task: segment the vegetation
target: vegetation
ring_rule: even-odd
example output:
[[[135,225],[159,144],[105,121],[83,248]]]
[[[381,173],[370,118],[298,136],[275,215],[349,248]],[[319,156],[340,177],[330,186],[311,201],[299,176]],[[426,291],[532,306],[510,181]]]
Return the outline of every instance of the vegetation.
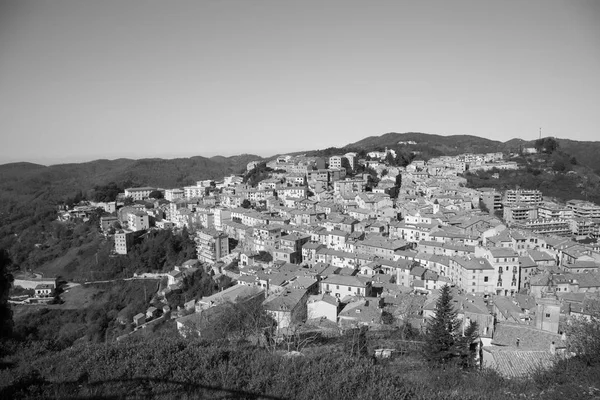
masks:
[[[287,357],[245,344],[216,344],[198,340],[160,335],[143,341],[127,340],[105,344],[76,343],[73,347],[60,350],[45,342],[29,344],[9,343],[9,354],[3,360],[12,367],[0,371],[0,397],[5,398],[122,398],[127,397],[174,398],[311,399],[319,398],[370,399],[496,399],[538,398],[543,399],[592,398],[598,383],[599,368],[583,368],[577,359],[559,364],[556,371],[541,373],[531,380],[506,380],[489,371],[466,372],[456,367],[431,370],[411,356],[390,361],[380,361],[367,357],[355,357],[343,352],[329,351],[307,352],[304,357]]]
[[[196,244],[185,228],[179,234],[170,230],[150,231],[139,240],[126,255],[117,256],[113,254],[114,243],[110,241],[105,242],[98,250],[95,264],[88,267],[86,276],[84,271],[83,277],[89,280],[95,280],[131,277],[134,273],[153,272],[166,272],[173,269],[174,265],[180,265],[185,261],[196,258]]]
[[[184,277],[181,289],[175,290],[167,294],[167,300],[169,305],[172,309],[176,309],[178,307],[183,307],[186,302],[196,299],[211,295],[230,286],[231,286],[231,278],[225,277],[217,283],[213,279],[210,275],[200,269],[192,274]]]
[[[120,335],[131,330],[131,323],[135,314],[145,311],[158,287],[159,280],[135,280],[131,281],[119,281],[100,284],[86,285],[85,289],[92,291],[91,302],[86,308],[72,304],[68,307],[52,308],[46,307],[18,306],[14,322],[14,334],[17,339],[28,342],[47,342],[60,349],[66,348],[78,341],[93,342],[98,343],[113,340]]]
[[[0,339],[11,336],[13,327],[12,311],[8,302],[10,288],[12,281],[12,276],[9,271],[9,267],[11,263],[8,252],[4,249],[0,249]]]
[[[590,314],[589,318],[583,317],[572,317],[566,328],[566,332],[568,340],[567,343],[569,351],[576,353],[580,359],[584,361],[587,365],[600,364],[600,312],[597,304],[595,304],[596,310]]]
[[[427,321],[424,350],[427,361],[434,366],[444,366],[450,363],[457,363],[462,366],[468,367],[472,367],[474,364],[475,353],[471,350],[471,345],[478,338],[477,329],[477,324],[472,322],[465,328],[464,333],[460,332],[461,321],[457,318],[457,312],[453,306],[450,286],[446,285],[440,289],[440,296],[436,302],[435,313],[434,317]]]
[[[535,163],[524,160],[525,168],[520,170],[502,170],[480,171],[464,174],[467,181],[467,186],[472,188],[489,187],[502,191],[515,188],[540,190],[547,197],[560,199],[564,201],[572,199],[586,200],[600,203],[600,185],[598,177],[582,168],[579,173],[570,173],[558,172],[555,168],[562,169],[561,154],[556,153],[551,156],[558,157],[555,161]],[[492,177],[497,172],[497,178]]]
[[[262,162],[257,165],[250,171],[245,174],[243,178],[243,182],[253,187],[256,187],[260,181],[269,178],[271,172],[274,170],[266,166],[266,162]]]

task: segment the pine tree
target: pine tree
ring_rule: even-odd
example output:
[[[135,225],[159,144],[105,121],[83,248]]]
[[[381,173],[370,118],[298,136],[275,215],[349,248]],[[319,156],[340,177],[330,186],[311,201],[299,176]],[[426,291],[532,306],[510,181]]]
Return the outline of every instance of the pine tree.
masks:
[[[453,309],[451,292],[449,285],[444,285],[440,290],[440,296],[436,303],[435,316],[427,321],[425,340],[426,344],[424,350],[426,359],[431,363],[441,365],[448,363],[456,354],[456,344],[459,334],[460,321],[457,316],[457,312]]]
[[[453,307],[452,298],[449,285],[445,285],[440,290],[440,296],[436,303],[435,313],[434,317],[427,321],[425,340],[424,354],[427,360],[434,365],[444,365],[453,362],[467,369],[476,365],[476,346],[473,346],[479,337],[478,330],[478,323],[471,322],[461,330],[461,322],[458,316],[457,310]]]

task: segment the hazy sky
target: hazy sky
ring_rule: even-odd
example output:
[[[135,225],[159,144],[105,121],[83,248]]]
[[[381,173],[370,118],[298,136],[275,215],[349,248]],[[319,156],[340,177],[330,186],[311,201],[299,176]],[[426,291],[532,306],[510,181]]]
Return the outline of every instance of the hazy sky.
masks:
[[[241,0],[237,1],[63,0],[0,0],[0,163],[22,161],[49,163],[123,157],[137,158],[250,153],[264,155],[345,145],[371,135],[412,131],[442,134],[470,134],[504,141],[515,137],[535,139],[541,126],[543,135],[585,140],[600,140],[600,0],[455,1],[327,1]]]

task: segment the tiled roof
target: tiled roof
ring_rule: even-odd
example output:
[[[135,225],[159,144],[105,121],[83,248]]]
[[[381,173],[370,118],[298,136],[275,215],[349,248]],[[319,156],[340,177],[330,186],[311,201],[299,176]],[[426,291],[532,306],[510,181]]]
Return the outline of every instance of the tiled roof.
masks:
[[[529,376],[541,369],[548,369],[553,366],[557,359],[556,355],[553,355],[548,351],[515,350],[515,349],[508,350],[489,347],[484,347],[484,351],[490,353],[494,361],[492,365],[489,365],[501,375],[508,378],[517,378]]]
[[[560,335],[539,329],[532,326],[518,323],[500,322],[496,324],[493,339],[493,344],[505,346],[515,346],[519,338],[519,348],[525,350],[539,350],[548,351],[552,342],[554,342],[557,348],[566,347]]]

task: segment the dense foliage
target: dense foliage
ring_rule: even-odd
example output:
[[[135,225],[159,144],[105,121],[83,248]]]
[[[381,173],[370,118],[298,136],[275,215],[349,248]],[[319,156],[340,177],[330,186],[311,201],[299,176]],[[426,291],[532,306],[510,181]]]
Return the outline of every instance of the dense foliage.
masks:
[[[9,267],[11,262],[8,252],[4,249],[0,249],[0,339],[11,336],[13,327],[12,311],[8,302],[10,288],[12,281],[12,276],[9,271]]]

